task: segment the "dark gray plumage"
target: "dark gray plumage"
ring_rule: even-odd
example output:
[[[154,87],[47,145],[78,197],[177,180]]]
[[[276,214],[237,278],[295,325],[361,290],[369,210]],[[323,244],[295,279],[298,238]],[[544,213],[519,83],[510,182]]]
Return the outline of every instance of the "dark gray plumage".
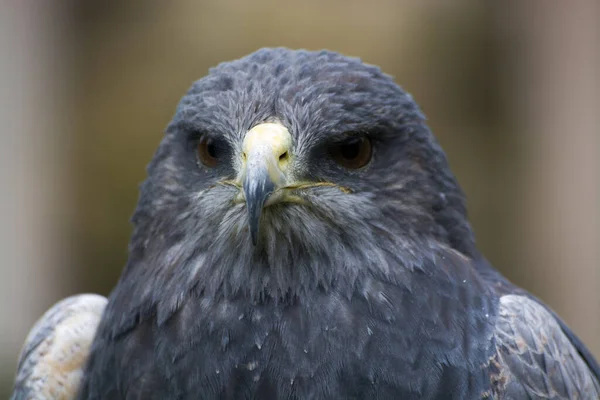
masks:
[[[192,86],[181,102],[150,167],[133,220],[135,226],[127,265],[110,299],[93,346],[79,399],[190,399],[195,398],[316,399],[358,399],[599,398],[598,365],[578,339],[537,300],[509,283],[478,254],[466,213],[463,194],[414,100],[377,68],[335,53],[264,49],[237,61],[221,64]],[[244,146],[248,132],[267,122],[283,127],[291,142],[254,170]],[[337,163],[331,149],[360,137],[372,144],[372,158],[365,166],[349,169]],[[198,143],[210,143],[211,166],[197,158]],[[258,207],[248,218],[247,206]]]

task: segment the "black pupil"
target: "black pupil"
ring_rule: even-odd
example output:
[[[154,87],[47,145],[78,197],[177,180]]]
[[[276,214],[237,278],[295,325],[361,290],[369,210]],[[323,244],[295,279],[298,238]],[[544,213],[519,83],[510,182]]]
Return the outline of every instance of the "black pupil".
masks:
[[[343,158],[347,160],[354,160],[359,156],[362,142],[361,140],[353,140],[353,141],[345,143],[340,146],[340,153]]]
[[[208,141],[207,146],[207,151],[208,155],[212,158],[217,158],[218,154],[218,148],[214,141]]]

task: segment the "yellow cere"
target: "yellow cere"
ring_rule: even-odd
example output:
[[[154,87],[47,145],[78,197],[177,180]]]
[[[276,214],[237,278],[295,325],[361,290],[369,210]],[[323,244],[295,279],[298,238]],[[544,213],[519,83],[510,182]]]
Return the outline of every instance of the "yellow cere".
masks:
[[[291,136],[287,128],[277,123],[264,123],[256,126],[249,131],[245,136],[242,148],[244,155],[248,158],[257,153],[264,157],[271,155],[277,162],[281,170],[286,167],[289,158],[292,142]]]

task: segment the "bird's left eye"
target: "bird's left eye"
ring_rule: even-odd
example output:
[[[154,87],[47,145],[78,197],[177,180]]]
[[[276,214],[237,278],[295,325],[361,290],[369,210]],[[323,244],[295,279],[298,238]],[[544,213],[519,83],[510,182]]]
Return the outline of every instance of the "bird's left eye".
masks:
[[[202,138],[198,144],[197,151],[199,159],[205,166],[213,168],[217,166],[219,163],[224,151],[223,147],[220,143],[213,139],[209,138]]]
[[[328,149],[334,161],[344,167],[350,169],[357,169],[365,166],[371,160],[372,154],[372,143],[368,137],[358,137],[329,145]]]

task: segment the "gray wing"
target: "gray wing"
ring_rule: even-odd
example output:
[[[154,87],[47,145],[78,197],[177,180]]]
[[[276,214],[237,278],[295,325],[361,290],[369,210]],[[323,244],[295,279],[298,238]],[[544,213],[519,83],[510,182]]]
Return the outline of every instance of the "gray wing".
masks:
[[[502,399],[600,399],[600,387],[597,379],[560,326],[557,320],[543,305],[528,297],[510,294],[501,297],[499,314],[495,329],[495,336],[497,349],[496,360],[499,375],[494,378],[498,396]]]
[[[19,358],[14,390],[11,399],[16,400],[74,399],[77,393],[91,344],[103,311],[108,300],[101,296],[93,294],[83,294],[67,298],[57,303],[44,314],[36,323],[29,333],[27,337]]]

